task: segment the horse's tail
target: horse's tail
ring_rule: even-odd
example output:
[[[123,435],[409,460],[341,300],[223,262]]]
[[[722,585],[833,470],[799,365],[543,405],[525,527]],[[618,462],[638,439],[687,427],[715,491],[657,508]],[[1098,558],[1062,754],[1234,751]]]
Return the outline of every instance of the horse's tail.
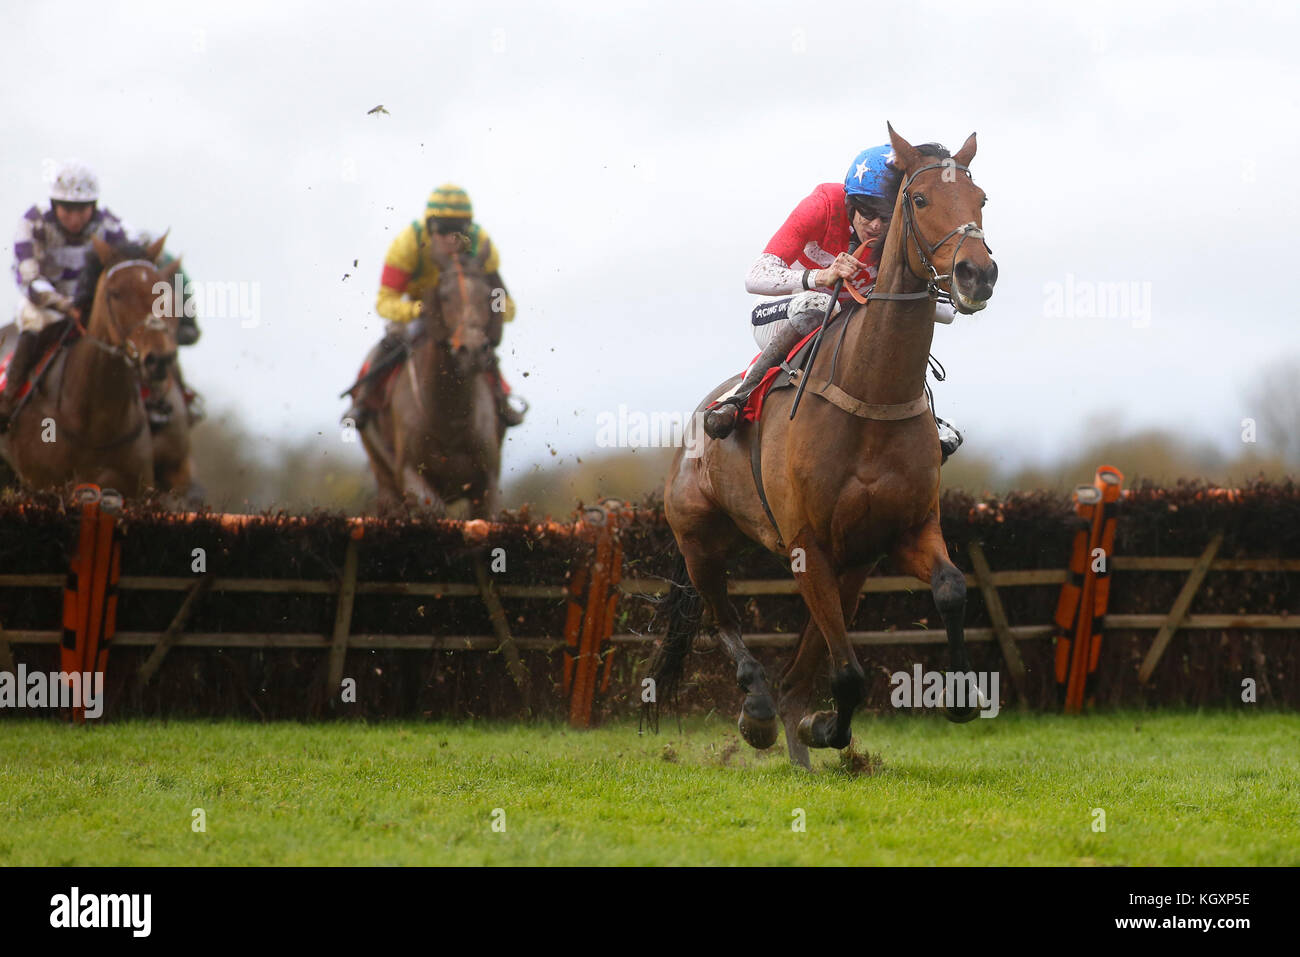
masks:
[[[662,702],[675,699],[685,661],[701,622],[703,610],[702,598],[693,586],[688,574],[685,557],[679,552],[674,568],[670,588],[663,607],[667,617],[667,630],[651,659],[648,676],[654,683],[644,689],[642,713],[652,729],[657,732],[660,706]]]

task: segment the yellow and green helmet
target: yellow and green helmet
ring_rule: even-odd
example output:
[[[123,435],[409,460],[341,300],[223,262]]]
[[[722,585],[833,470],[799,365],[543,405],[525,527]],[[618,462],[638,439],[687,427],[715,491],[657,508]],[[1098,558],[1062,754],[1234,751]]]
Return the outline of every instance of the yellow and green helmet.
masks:
[[[463,189],[453,184],[447,183],[435,188],[427,200],[425,218],[446,219],[460,219],[469,222],[473,216],[472,206],[469,197]]]

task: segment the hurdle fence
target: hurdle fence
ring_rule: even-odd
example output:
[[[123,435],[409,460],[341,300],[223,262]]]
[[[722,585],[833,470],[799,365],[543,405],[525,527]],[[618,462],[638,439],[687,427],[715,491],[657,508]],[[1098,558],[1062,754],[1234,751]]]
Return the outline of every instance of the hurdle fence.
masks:
[[[625,530],[645,514],[622,503],[607,502],[569,523],[545,523],[548,540],[569,542],[580,556],[563,581],[529,584],[498,581],[485,552],[502,528],[486,522],[460,522],[460,535],[468,548],[463,561],[472,566],[473,580],[413,581],[366,579],[359,572],[368,522],[353,518],[339,574],[311,579],[244,577],[203,572],[187,576],[123,574],[108,589],[124,608],[137,596],[175,596],[172,620],[161,630],[117,630],[106,620],[100,637],[103,647],[148,649],[130,680],[142,688],[156,681],[176,648],[299,649],[322,653],[327,658],[327,689],[340,688],[350,653],[382,649],[418,652],[487,652],[499,655],[528,712],[548,692],[533,676],[520,653],[535,652],[564,659],[558,691],[565,697],[568,722],[577,729],[592,725],[597,699],[610,693],[614,661],[622,654],[644,659],[657,635],[620,627],[620,604],[634,598],[653,600],[665,596],[670,584],[660,576],[636,574],[635,563],[625,561]],[[1176,598],[1166,610],[1147,613],[1105,613],[1098,620],[1100,635],[1118,630],[1155,632],[1138,667],[1138,682],[1147,684],[1178,635],[1196,631],[1299,632],[1300,617],[1290,612],[1191,613],[1193,602],[1211,580],[1224,576],[1265,573],[1286,576],[1300,573],[1300,557],[1219,557],[1224,532],[1214,529],[1198,555],[1173,556],[1108,555],[1109,570],[1121,583],[1129,573],[1164,573],[1183,576]],[[972,536],[954,558],[971,569],[965,576],[969,592],[981,596],[989,624],[965,628],[968,643],[994,643],[1021,707],[1028,698],[1023,648],[1052,639],[1060,632],[1053,621],[1012,624],[1003,602],[1008,589],[1063,587],[1070,581],[1070,568],[991,568],[980,538]],[[312,596],[332,603],[331,628],[315,631],[190,629],[197,608],[215,596]],[[438,623],[437,603],[454,599],[480,601],[490,627],[474,634],[382,632],[359,628],[353,615],[358,600],[385,598],[423,600],[436,609],[426,619]],[[73,641],[66,616],[62,627],[11,626],[0,616],[0,671],[15,671],[15,647],[67,646]],[[943,627],[850,630],[850,642],[861,647],[946,644]],[[67,573],[0,572],[0,610],[13,606],[3,597],[71,587]],[[737,600],[798,595],[793,579],[740,579],[730,581],[729,592]],[[512,623],[527,622],[537,606],[563,607],[563,627],[541,635],[516,635]],[[928,584],[907,576],[872,576],[862,586],[865,595],[929,592]],[[755,649],[791,647],[798,638],[798,630],[746,631],[745,642]],[[257,519],[247,516],[215,516],[232,530]]]

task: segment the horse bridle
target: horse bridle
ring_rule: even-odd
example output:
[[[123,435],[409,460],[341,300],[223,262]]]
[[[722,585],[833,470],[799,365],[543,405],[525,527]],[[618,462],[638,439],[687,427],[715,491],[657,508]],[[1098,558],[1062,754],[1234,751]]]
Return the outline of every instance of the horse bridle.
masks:
[[[143,259],[123,261],[109,268],[103,279],[108,318],[114,334],[121,342],[105,342],[91,335],[78,319],[77,324],[86,339],[110,355],[122,357],[138,379],[143,379],[141,368],[141,355],[135,345],[124,332],[121,323],[117,320],[107,286],[117,272],[127,267],[145,266],[156,269],[155,263]],[[103,451],[135,440],[143,430],[149,419],[143,411],[136,426],[117,438],[107,443],[92,447],[91,451]],[[165,320],[151,313],[141,324],[147,329],[166,329]],[[65,426],[64,431],[77,442],[83,440]],[[60,408],[64,390],[60,388],[56,408]]]
[[[122,355],[138,372],[141,358],[139,351],[117,319],[107,286],[117,272],[127,267],[147,266],[152,269],[156,268],[155,264],[146,260],[139,259],[126,261],[113,265],[104,276],[107,315],[113,331],[119,342],[106,343],[86,333],[88,338],[102,349],[116,355]],[[139,324],[148,330],[166,331],[166,321],[153,313]],[[87,332],[83,326],[82,331]]]
[[[934,169],[959,170],[971,175],[968,167],[956,163],[950,159],[924,166],[909,175],[901,190],[904,227],[904,247],[911,240],[923,266],[928,272],[929,276],[919,276],[912,270],[910,260],[905,263],[910,274],[927,285],[925,291],[916,293],[875,293],[873,289],[865,298],[900,301],[928,298],[944,304],[952,304],[951,282],[960,250],[967,238],[979,239],[991,256],[993,251],[987,244],[983,229],[972,221],[955,227],[934,243],[930,243],[922,234],[915,220],[910,189],[913,182],[921,173]],[[953,252],[952,264],[948,273],[940,274],[931,260],[942,245],[959,233],[960,238]],[[949,284],[949,290],[942,289],[938,284],[946,280]]]
[[[913,293],[875,293],[873,285],[866,295],[866,300],[911,301],[928,298],[940,303],[951,305],[953,300],[952,293],[941,288],[938,284],[947,279],[950,288],[960,249],[967,238],[979,239],[991,256],[993,251],[987,244],[982,228],[972,221],[955,227],[933,244],[924,238],[914,218],[910,189],[913,182],[921,173],[935,169],[961,170],[971,177],[969,168],[947,157],[943,161],[923,166],[909,175],[901,188],[904,230],[903,245],[905,249],[910,238],[923,265],[929,271],[929,276],[919,276],[912,270],[911,263],[905,257],[905,267],[914,278],[927,284],[925,290]],[[957,233],[961,236],[954,250],[949,274],[940,274],[931,260],[937,250]],[[833,355],[827,383],[833,384],[839,356],[850,318],[859,310],[854,308],[845,316]],[[942,381],[944,375],[936,372],[936,377]],[[931,355],[930,362],[936,362]],[[926,395],[929,387],[925,385]]]
[[[456,325],[448,331],[447,342],[454,354],[461,341],[460,333],[466,326],[466,318],[471,307],[471,302],[466,283],[468,278],[460,254],[451,259],[455,269],[455,277],[461,300],[459,314]],[[450,280],[450,270],[444,270],[444,274],[440,282]]]

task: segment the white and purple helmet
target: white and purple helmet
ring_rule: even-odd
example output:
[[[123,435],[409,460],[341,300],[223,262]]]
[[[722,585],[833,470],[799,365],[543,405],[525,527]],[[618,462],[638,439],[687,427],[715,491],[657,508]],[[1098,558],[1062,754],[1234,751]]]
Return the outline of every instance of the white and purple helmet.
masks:
[[[86,165],[78,161],[68,161],[63,163],[56,169],[50,192],[50,198],[55,201],[74,203],[96,202],[99,197],[99,187],[97,178],[92,170]]]

